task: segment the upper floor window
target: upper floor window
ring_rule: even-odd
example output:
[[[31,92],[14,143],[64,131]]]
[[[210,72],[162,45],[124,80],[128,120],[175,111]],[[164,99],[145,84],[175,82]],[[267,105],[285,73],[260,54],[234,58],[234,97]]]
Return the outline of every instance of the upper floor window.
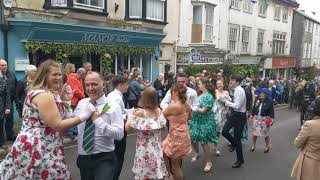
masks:
[[[88,9],[96,9],[103,10],[105,6],[105,4],[104,6],[105,0],[74,0],[74,3],[75,7],[79,8]]]
[[[164,21],[164,12],[165,0],[147,0],[147,10],[146,8],[147,19],[159,21]]]
[[[309,21],[310,20],[306,19],[305,24],[305,31],[308,32],[309,30]]]
[[[166,21],[166,0],[126,0],[127,5],[126,6],[126,17],[136,19],[136,18],[141,19],[146,19],[150,20],[163,22]]]
[[[243,9],[246,13],[247,12],[252,13],[253,6],[252,5],[252,1],[250,0],[244,0]]]
[[[231,0],[231,8],[240,9],[240,0]]]
[[[283,22],[287,22],[288,20],[288,8],[283,8],[282,15],[282,20]]]
[[[310,21],[309,20],[308,32],[312,33],[313,31],[313,27],[314,23]]]
[[[129,17],[132,18],[142,18],[142,0],[129,0]]]
[[[239,27],[235,25],[231,25],[229,28],[229,31],[228,38],[229,36],[228,40],[229,38],[228,43],[228,49],[233,52],[235,52],[237,48],[236,49],[237,44],[238,32]]]
[[[67,0],[51,0],[51,5],[57,7],[67,7]]]
[[[211,5],[207,5],[205,6],[206,14],[205,35],[205,41],[209,42],[209,43],[213,41],[213,29],[214,13],[214,7]]]
[[[248,53],[249,51],[250,35],[250,33],[251,29],[249,28],[244,27],[242,30],[242,53]]]
[[[266,13],[268,5],[266,0],[260,0],[259,3],[259,15],[265,17],[266,15]]]
[[[257,53],[263,53],[263,49],[264,35],[264,31],[263,30],[259,30],[258,32],[257,45]]]
[[[285,51],[286,38],[286,34],[282,33],[275,32],[273,35],[273,41],[272,50],[273,54],[278,54],[283,55]]]
[[[275,6],[274,17],[275,20],[280,20],[281,18],[281,7],[279,6]]]

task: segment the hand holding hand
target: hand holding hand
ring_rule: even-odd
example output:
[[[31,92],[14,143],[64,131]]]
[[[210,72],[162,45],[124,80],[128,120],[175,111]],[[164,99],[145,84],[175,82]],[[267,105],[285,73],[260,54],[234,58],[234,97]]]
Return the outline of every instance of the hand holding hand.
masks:
[[[98,118],[101,117],[101,113],[97,111],[96,111],[94,112],[93,113],[91,118],[93,122],[94,121]]]
[[[10,112],[10,109],[6,109],[5,112],[6,115],[10,114],[11,110]]]
[[[66,83],[65,83],[62,88],[61,97],[63,101],[69,101],[71,100],[73,96],[73,92],[71,86]]]

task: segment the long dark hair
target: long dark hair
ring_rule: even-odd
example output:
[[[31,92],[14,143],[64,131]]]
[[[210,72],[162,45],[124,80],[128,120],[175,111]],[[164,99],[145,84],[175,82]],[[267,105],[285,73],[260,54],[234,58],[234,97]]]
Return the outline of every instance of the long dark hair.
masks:
[[[215,97],[215,89],[214,85],[210,82],[208,78],[204,77],[202,77],[200,81],[201,81],[201,82],[205,87],[211,95]]]

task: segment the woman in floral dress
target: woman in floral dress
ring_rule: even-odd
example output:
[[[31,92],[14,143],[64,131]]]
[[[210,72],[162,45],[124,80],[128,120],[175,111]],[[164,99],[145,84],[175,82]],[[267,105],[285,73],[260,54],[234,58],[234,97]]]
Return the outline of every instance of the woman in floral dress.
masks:
[[[71,179],[70,174],[67,170],[64,154],[64,147],[62,141],[62,135],[61,131],[77,125],[82,121],[91,117],[92,112],[88,111],[76,117],[63,120],[62,117],[71,115],[67,110],[69,106],[64,106],[62,99],[67,101],[71,99],[73,93],[69,91],[66,85],[61,88],[62,76],[60,66],[52,60],[47,60],[41,64],[36,76],[30,87],[30,89],[27,94],[23,110],[23,124],[17,138],[8,154],[0,165],[0,180],[19,179]],[[61,97],[58,94],[62,88]]]
[[[207,78],[202,78],[199,82],[199,88],[202,93],[199,98],[199,106],[197,110],[192,113],[192,119],[189,124],[191,138],[196,155],[191,159],[191,163],[199,159],[199,148],[198,144],[200,143],[205,153],[206,165],[204,169],[206,172],[211,170],[212,164],[210,157],[209,147],[208,143],[218,144],[218,139],[216,131],[216,116],[213,111],[214,99],[214,95],[215,91],[213,86]]]
[[[192,116],[192,112],[190,107],[187,102],[187,94],[186,96],[187,89],[185,86],[179,85],[174,85],[171,89],[171,98],[175,103],[169,105],[166,109],[162,110],[164,115],[170,123],[169,124],[169,131],[168,135],[162,144],[165,160],[167,171],[170,172],[169,158],[171,158],[172,167],[174,174],[175,180],[183,180],[183,175],[181,167],[182,160],[192,151],[190,136],[189,131],[188,122]]]
[[[222,133],[222,130],[227,119],[228,108],[224,105],[223,101],[231,99],[228,91],[224,90],[224,83],[221,79],[216,82],[216,86],[217,88],[215,92],[216,100],[214,109],[215,109],[216,116],[217,122],[216,120],[217,124],[216,129],[218,136]],[[218,149],[218,144],[214,144],[214,150],[216,154],[216,155],[220,155],[220,151]]]
[[[136,150],[133,168],[132,169],[135,175],[135,179],[141,180],[158,179],[162,179],[167,175],[163,157],[163,153],[161,145],[161,129],[166,126],[166,120],[161,111],[158,107],[156,90],[152,87],[147,87],[142,94],[138,104],[142,109],[137,109],[132,115],[128,115],[128,120],[125,127],[127,132],[134,130],[138,131],[136,146]]]

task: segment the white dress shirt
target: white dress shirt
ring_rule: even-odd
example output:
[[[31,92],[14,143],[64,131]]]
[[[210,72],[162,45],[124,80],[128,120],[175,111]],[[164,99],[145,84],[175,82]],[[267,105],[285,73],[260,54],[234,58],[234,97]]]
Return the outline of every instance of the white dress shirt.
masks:
[[[125,106],[123,100],[123,93],[116,89],[113,90],[115,91],[113,91],[107,95],[107,101],[110,102],[114,102],[118,104],[120,106],[123,120],[125,120],[126,119],[127,109],[125,109]]]
[[[246,111],[246,95],[244,90],[240,85],[238,86],[233,90],[235,90],[234,93],[234,102],[228,101],[225,102],[226,106],[233,108],[234,111],[239,112],[245,113]]]
[[[109,152],[114,151],[115,148],[114,143],[114,139],[119,140],[123,139],[124,131],[124,122],[122,119],[120,108],[118,104],[112,101],[108,101],[105,95],[104,95],[96,101],[96,108],[101,112],[104,105],[108,103],[110,107],[107,113],[102,114],[99,118],[92,122],[95,124],[94,149],[88,154],[95,154],[105,152]],[[84,131],[86,122],[86,120],[78,125],[78,151],[79,155],[88,155],[82,147]],[[91,103],[89,98],[85,98],[80,101],[77,106],[74,112],[75,116],[79,112],[88,110],[88,108]]]
[[[188,103],[194,112],[198,107],[198,100],[196,91],[194,89],[187,87],[187,93],[186,93],[187,95]],[[169,104],[173,103],[173,100],[171,98],[171,90],[168,90],[168,91],[165,96],[162,100],[160,104],[161,109],[164,109],[168,107],[169,105]]]

